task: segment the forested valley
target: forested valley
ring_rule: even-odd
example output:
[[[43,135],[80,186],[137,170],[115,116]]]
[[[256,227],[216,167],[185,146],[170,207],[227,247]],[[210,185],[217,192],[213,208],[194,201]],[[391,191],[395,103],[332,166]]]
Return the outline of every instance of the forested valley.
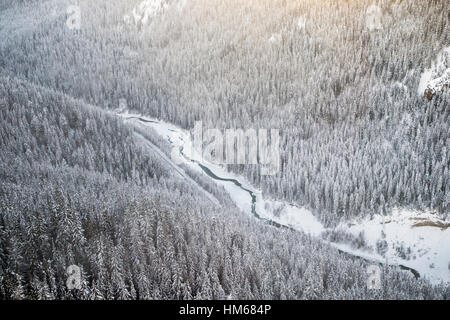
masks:
[[[286,201],[311,209],[326,226],[353,218],[385,214],[397,207],[434,211],[445,220],[450,208],[450,162],[449,155],[450,91],[444,91],[429,100],[416,92],[422,74],[443,48],[450,46],[450,1],[375,0],[384,12],[383,29],[373,32],[364,29],[364,11],[373,1],[293,0],[188,0],[182,10],[169,10],[152,18],[149,23],[135,25],[124,22],[124,16],[142,1],[80,0],[81,24],[78,30],[67,28],[67,7],[73,4],[70,0],[0,1],[0,6],[0,299],[450,299],[450,290],[444,285],[433,285],[395,267],[383,266],[382,290],[369,290],[366,285],[368,262],[347,255],[306,234],[255,222],[255,218],[244,215],[218,186],[189,172],[198,185],[218,199],[219,206],[212,204],[202,192],[177,175],[137,137],[136,132],[110,113],[124,100],[128,109],[191,129],[197,120],[212,128],[276,128],[281,130],[281,171],[275,176],[261,176],[257,165],[229,165],[228,170],[243,175],[269,197]],[[82,270],[82,290],[67,290],[67,266],[78,265]]]

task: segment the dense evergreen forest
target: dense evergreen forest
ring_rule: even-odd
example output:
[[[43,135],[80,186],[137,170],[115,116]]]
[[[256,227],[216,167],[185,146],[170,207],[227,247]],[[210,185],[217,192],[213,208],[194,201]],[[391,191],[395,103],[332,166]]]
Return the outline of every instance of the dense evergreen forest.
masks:
[[[119,123],[117,119],[67,96],[7,77],[0,77],[1,158],[0,177],[0,299],[9,299],[287,299],[441,299],[446,297],[446,287],[433,287],[424,280],[415,279],[412,275],[387,266],[383,270],[383,290],[369,290],[366,285],[366,262],[344,255],[315,239],[297,232],[257,223],[250,217],[241,214],[228,198],[220,198],[221,208],[213,207],[204,197],[171,173],[158,159],[149,157],[144,148],[133,142],[131,131]],[[82,289],[69,291],[66,286],[67,268],[70,264],[82,267]]]
[[[25,2],[3,10],[0,52],[0,66],[5,72],[105,108],[117,108],[120,99],[125,99],[131,109],[190,128],[197,119],[209,127],[226,128],[276,128],[282,130],[282,169],[277,176],[263,177],[256,166],[230,166],[230,170],[242,173],[270,196],[304,205],[315,211],[325,223],[334,224],[341,218],[388,212],[394,207],[435,210],[445,218],[449,210],[449,161],[447,145],[449,140],[449,92],[438,95],[430,102],[416,93],[420,75],[442,49],[450,45],[450,2],[444,1],[376,1],[383,11],[383,29],[372,32],[366,30],[364,16],[371,1],[297,0],[244,1],[238,0],[194,0],[186,4],[182,11],[173,10],[154,17],[146,26],[125,24],[123,18],[139,1],[99,1],[79,1],[81,12],[81,29],[73,30],[66,27],[68,1]],[[301,29],[296,25],[300,16],[305,22]],[[279,42],[268,41],[274,35],[279,35]]]
[[[80,30],[67,28],[69,0],[0,1],[0,299],[448,299],[450,293],[444,285],[433,286],[425,280],[389,266],[383,266],[382,290],[367,289],[367,262],[342,254],[319,240],[298,232],[259,223],[242,213],[219,187],[190,171],[189,175],[199,184],[197,189],[176,174],[138,138],[135,132],[110,113],[125,99],[130,110],[168,121],[189,129],[200,119],[210,128],[276,128],[281,130],[281,170],[276,176],[261,176],[257,166],[235,164],[227,169],[244,175],[267,196],[288,201],[311,209],[328,226],[346,219],[388,212],[395,207],[433,210],[446,219],[450,208],[450,162],[449,153],[450,93],[445,91],[428,100],[416,93],[421,74],[443,48],[450,46],[450,1],[375,0],[383,11],[383,29],[369,32],[364,26],[364,15],[372,1],[298,0],[188,0],[182,9],[165,11],[144,24],[127,24],[124,19],[140,1],[80,0],[81,20]],[[67,290],[67,269],[71,265],[82,266],[82,290]],[[206,190],[219,200],[220,206],[212,205],[200,189]]]

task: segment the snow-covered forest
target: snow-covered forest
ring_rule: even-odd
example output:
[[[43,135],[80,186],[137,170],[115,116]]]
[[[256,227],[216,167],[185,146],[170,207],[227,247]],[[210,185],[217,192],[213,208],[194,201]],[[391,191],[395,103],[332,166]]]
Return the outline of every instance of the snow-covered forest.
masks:
[[[447,224],[450,210],[450,92],[447,78],[450,61],[445,54],[450,46],[450,1],[374,0],[347,1],[327,0],[113,0],[27,0],[0,0],[0,299],[414,299],[450,299],[448,283],[437,284],[384,264],[381,290],[368,290],[366,283],[369,262],[344,253],[311,235],[263,223],[242,211],[221,186],[185,166],[180,176],[154,148],[171,153],[154,131],[142,132],[113,115],[124,100],[128,111],[163,120],[190,131],[198,120],[209,128],[271,128],[280,129],[281,169],[275,176],[262,176],[257,165],[228,165],[226,169],[245,178],[267,198],[308,209],[327,228],[378,215],[389,217],[395,208],[429,212]],[[82,268],[81,290],[67,290],[67,266],[76,265]],[[366,28],[367,7],[374,4],[382,9],[380,28]],[[73,4],[80,10],[79,27],[68,27]],[[327,239],[347,237],[336,231],[327,234]]]

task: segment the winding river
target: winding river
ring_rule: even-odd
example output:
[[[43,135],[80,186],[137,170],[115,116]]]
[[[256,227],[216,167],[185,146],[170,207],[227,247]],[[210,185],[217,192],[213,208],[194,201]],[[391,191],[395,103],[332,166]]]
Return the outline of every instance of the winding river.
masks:
[[[250,190],[242,186],[242,185],[238,180],[232,179],[228,179],[219,177],[212,172],[209,168],[199,163],[197,163],[202,170],[210,177],[215,180],[220,181],[231,182],[240,188],[245,192],[249,193],[252,199],[252,213],[256,218],[261,220],[270,225],[280,228],[285,228],[294,231],[298,231],[293,228],[278,223],[272,220],[264,218],[259,215],[256,210],[256,195]],[[403,265],[398,265],[400,269],[409,271],[416,277],[414,278],[418,278],[421,276],[417,270],[407,267]],[[354,255],[340,249],[336,249],[341,253],[355,258],[364,260],[368,262],[373,262],[359,256]]]
[[[245,187],[238,179],[220,177],[209,168],[206,164],[192,159],[185,155],[183,151],[184,145],[179,146],[179,153],[184,159],[193,164],[198,166],[207,176],[216,181],[230,183],[237,187],[242,192],[249,195],[251,200],[250,206],[252,215],[256,218],[267,224],[275,227],[289,230],[299,232],[297,229],[277,222],[261,216],[257,211],[256,202],[257,204],[257,196],[253,191]],[[382,265],[382,262],[367,258],[340,248],[336,248],[340,253],[354,258],[363,260],[369,263],[376,263]],[[149,120],[139,116],[134,117],[126,117],[127,120],[136,120],[147,126],[147,125],[158,124],[159,121]],[[399,267],[400,269],[409,271],[417,278],[421,277],[418,271],[400,264],[390,264],[393,266]],[[173,139],[167,134],[167,140],[171,145],[175,146]],[[177,133],[178,131],[174,129],[167,128],[167,132]],[[179,137],[180,141],[185,142],[183,138]],[[165,158],[164,161],[172,161],[169,159]],[[336,247],[333,242],[329,244]]]

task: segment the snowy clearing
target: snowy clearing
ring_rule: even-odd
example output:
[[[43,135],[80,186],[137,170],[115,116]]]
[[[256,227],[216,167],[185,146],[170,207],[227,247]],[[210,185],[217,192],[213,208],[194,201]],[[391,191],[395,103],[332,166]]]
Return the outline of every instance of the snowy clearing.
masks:
[[[431,282],[438,283],[441,279],[445,282],[450,282],[450,229],[442,226],[449,225],[449,221],[443,221],[437,218],[434,214],[427,212],[416,212],[408,210],[402,210],[396,209],[388,216],[377,215],[372,219],[367,218],[360,221],[352,221],[352,223],[342,223],[336,228],[344,231],[356,236],[363,232],[365,240],[367,244],[368,250],[359,250],[353,249],[357,254],[364,253],[369,255],[380,261],[386,261],[390,263],[403,265],[416,270],[423,276],[427,277]]]
[[[430,69],[427,69],[422,73],[418,88],[418,93],[420,97],[424,95],[430,100],[436,93],[441,91],[450,86],[450,47],[447,47],[440,52],[436,59],[433,63]]]

